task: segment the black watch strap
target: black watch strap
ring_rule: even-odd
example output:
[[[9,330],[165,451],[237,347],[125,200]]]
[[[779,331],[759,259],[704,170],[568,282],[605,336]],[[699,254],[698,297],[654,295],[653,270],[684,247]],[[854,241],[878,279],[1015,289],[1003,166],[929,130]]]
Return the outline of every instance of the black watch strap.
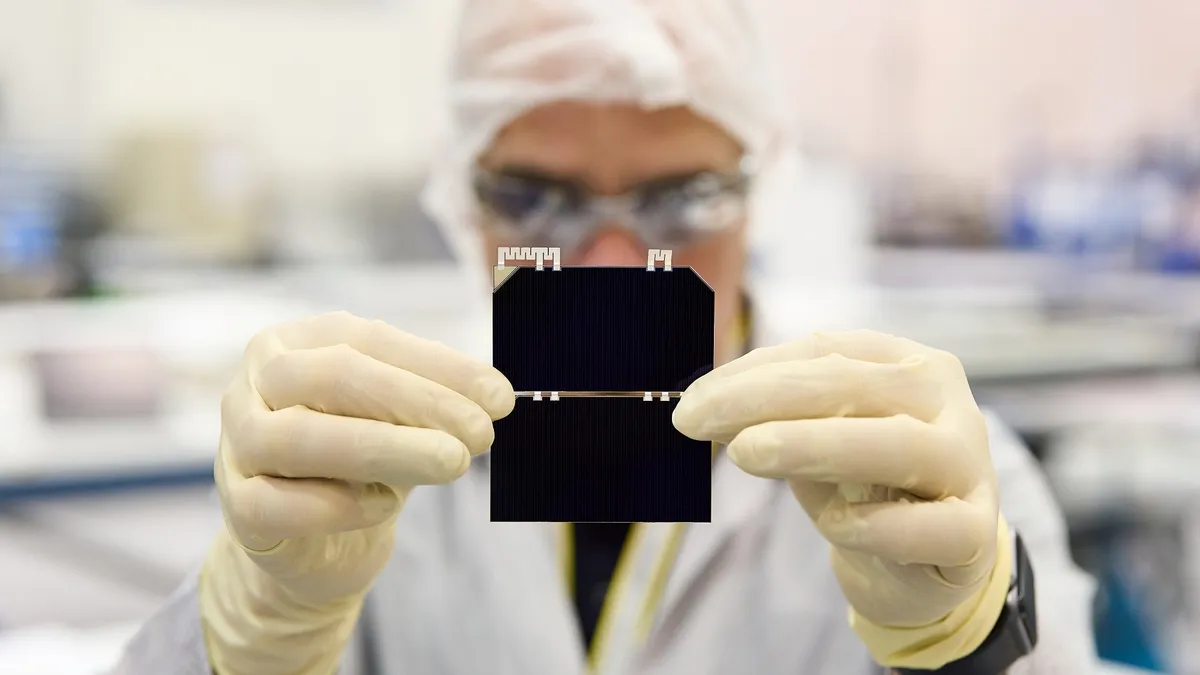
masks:
[[[1007,601],[994,627],[981,645],[972,653],[935,670],[896,669],[898,675],[1001,675],[1016,662],[1033,651],[1038,639],[1033,569],[1026,550],[1019,535],[1014,535],[1015,572]]]

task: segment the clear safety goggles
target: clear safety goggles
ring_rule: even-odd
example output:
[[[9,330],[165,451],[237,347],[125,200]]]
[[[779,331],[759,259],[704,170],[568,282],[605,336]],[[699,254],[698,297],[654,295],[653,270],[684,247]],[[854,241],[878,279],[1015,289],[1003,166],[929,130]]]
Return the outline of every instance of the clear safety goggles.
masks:
[[[753,174],[752,163],[747,157],[733,170],[722,172],[704,172],[684,177],[650,182],[619,196],[597,196],[575,183],[476,168],[473,175],[473,189],[477,204],[487,217],[487,226],[505,237],[509,245],[534,245],[560,248],[565,254],[585,244],[601,229],[617,227],[627,230],[648,246],[679,250],[733,226],[745,218]]]

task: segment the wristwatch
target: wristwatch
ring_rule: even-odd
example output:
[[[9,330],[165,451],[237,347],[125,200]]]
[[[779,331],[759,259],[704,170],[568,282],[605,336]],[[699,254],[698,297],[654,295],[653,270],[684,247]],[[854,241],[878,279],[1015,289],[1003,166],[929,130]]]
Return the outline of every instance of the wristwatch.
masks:
[[[1014,571],[1006,602],[994,627],[981,645],[971,654],[933,670],[896,669],[897,675],[1001,675],[1016,662],[1033,651],[1038,639],[1033,568],[1020,536],[1014,533]]]

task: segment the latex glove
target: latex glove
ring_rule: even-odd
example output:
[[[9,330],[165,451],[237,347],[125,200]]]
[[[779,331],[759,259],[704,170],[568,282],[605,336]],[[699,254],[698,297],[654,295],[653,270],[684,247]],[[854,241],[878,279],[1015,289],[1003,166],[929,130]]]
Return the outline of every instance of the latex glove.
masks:
[[[1011,567],[1007,530],[998,513],[998,497],[985,420],[973,398],[961,364],[953,355],[898,337],[866,331],[816,335],[812,338],[754,351],[703,376],[684,392],[672,418],[679,431],[691,438],[728,443],[727,454],[738,467],[755,476],[784,479],[823,536],[832,544],[832,566],[851,609],[851,623],[878,662],[891,667],[934,668],[973,652],[992,629],[1005,600]]]
[[[227,528],[210,552],[201,577],[201,606],[210,660],[219,675],[333,673],[369,588],[391,555],[395,519],[413,486],[451,482],[465,473],[473,456],[488,449],[494,438],[492,421],[508,414],[516,403],[510,383],[491,366],[471,360],[443,345],[412,336],[383,323],[337,312],[284,324],[259,333],[248,345],[241,369],[222,400],[222,434],[214,472]]]

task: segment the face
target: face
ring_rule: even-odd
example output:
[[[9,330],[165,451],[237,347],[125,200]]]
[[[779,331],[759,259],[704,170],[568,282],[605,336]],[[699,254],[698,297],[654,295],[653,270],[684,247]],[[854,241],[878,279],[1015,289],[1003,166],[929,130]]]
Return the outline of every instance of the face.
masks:
[[[587,199],[669,190],[705,175],[728,175],[739,166],[743,152],[737,141],[719,127],[683,107],[649,111],[630,105],[564,102],[538,108],[515,120],[500,133],[480,159],[480,169],[492,175],[517,177],[527,183],[562,186],[571,194],[586,195]],[[719,362],[741,345],[731,344],[741,304],[740,287],[745,259],[745,218],[740,215],[700,236],[688,236],[684,245],[655,242],[658,230],[639,226],[636,218],[602,217],[576,245],[563,250],[563,264],[582,266],[644,266],[648,248],[672,248],[672,265],[693,267],[715,291],[716,347]],[[482,215],[481,221],[486,257],[491,265],[498,246],[554,244],[536,241],[515,241],[490,215]]]

